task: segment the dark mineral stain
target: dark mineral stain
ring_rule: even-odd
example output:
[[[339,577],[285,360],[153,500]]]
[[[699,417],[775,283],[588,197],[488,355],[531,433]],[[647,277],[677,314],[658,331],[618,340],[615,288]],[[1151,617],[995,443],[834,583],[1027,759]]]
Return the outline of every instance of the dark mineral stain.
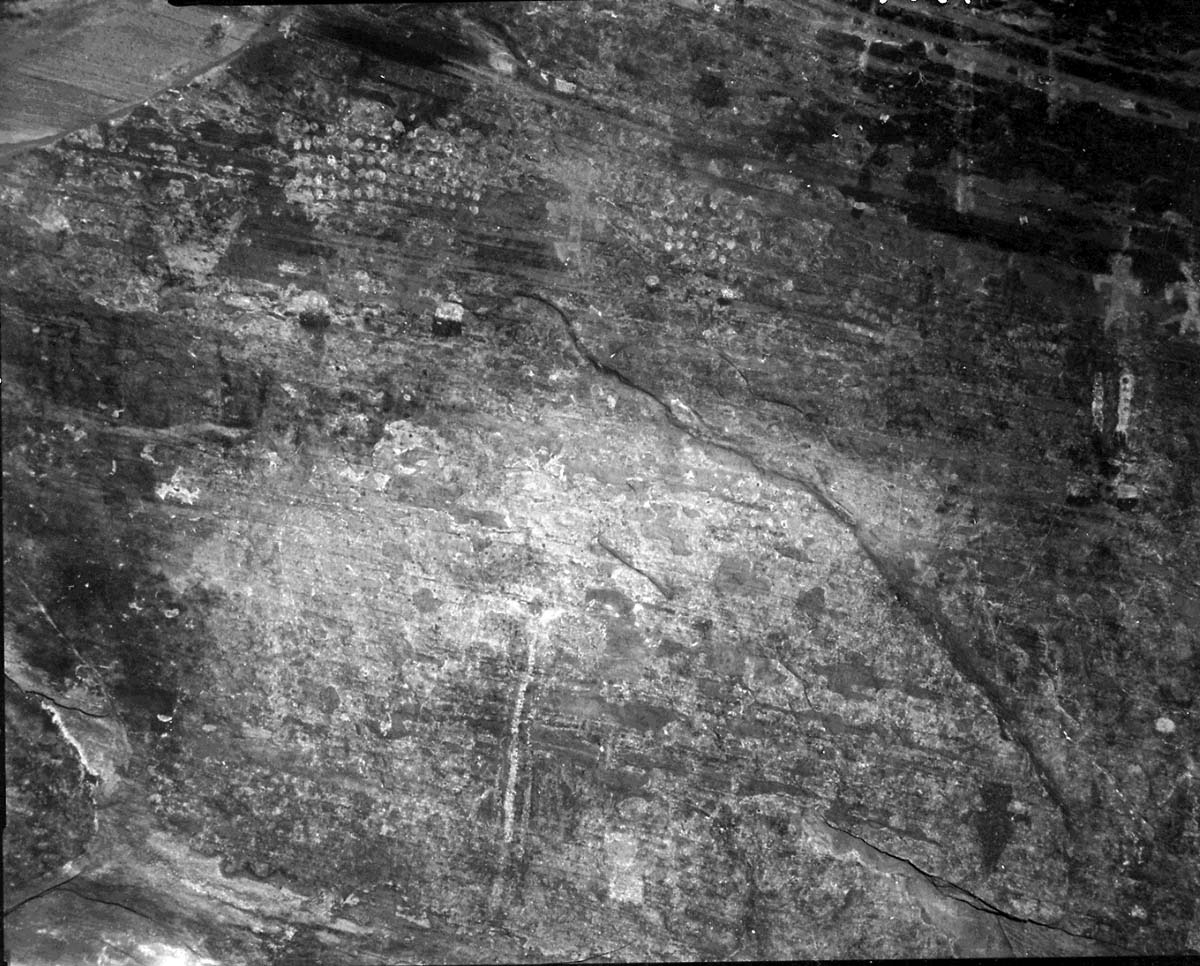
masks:
[[[1186,839],[1189,824],[1195,829],[1198,812],[1197,803],[1188,785],[1180,782],[1176,787],[1162,809],[1162,814],[1156,830],[1156,843],[1171,855],[1185,856],[1188,852]]]
[[[812,563],[812,558],[804,549],[788,544],[779,543],[774,546],[775,551],[782,556],[795,560],[801,563]]]
[[[646,646],[645,634],[631,621],[623,619],[616,619],[608,622],[606,628],[606,649],[610,655],[628,658],[636,658],[644,653]]]
[[[504,517],[496,511],[468,508],[455,505],[450,508],[450,512],[456,521],[463,523],[469,523],[473,522],[486,529],[497,530],[504,530],[508,527]]]
[[[727,106],[730,102],[731,96],[723,79],[713,74],[705,73],[699,77],[693,88],[692,95],[694,99],[706,108],[718,108]]]
[[[1013,833],[1013,820],[1008,808],[1013,796],[1011,784],[1000,782],[984,782],[980,790],[982,808],[975,813],[974,822],[980,846],[982,871],[987,875],[994,871]]]
[[[816,586],[802,592],[797,596],[796,603],[797,610],[815,616],[825,611],[826,605],[825,588]]]
[[[321,690],[319,697],[319,706],[322,712],[328,715],[333,713],[341,705],[340,696],[336,688],[331,685],[326,685]]]
[[[311,332],[322,332],[330,326],[331,320],[329,313],[322,309],[306,309],[298,315],[298,322],[303,328]]]
[[[605,702],[605,712],[616,720],[622,727],[630,730],[655,732],[667,725],[678,717],[674,711],[643,701],[634,700],[621,703]]]
[[[112,688],[113,697],[123,711],[130,731],[163,732],[164,718],[169,719],[173,716],[179,697],[173,690],[145,680],[134,679],[120,683]]]
[[[629,769],[607,768],[598,768],[595,774],[597,781],[609,790],[625,795],[635,794],[643,789],[649,783],[649,777],[643,773]]]
[[[595,601],[604,606],[610,607],[623,618],[628,619],[632,617],[633,611],[633,601],[621,591],[609,588],[593,587],[586,591],[585,601],[589,603]]]
[[[824,111],[813,105],[800,106],[791,104],[770,121],[762,135],[764,144],[773,154],[782,159],[800,152],[814,145],[826,142],[836,131],[834,114],[837,110],[828,104]]]
[[[731,555],[721,560],[712,579],[713,587],[718,593],[748,595],[765,594],[770,592],[770,582],[755,572],[755,566],[752,560]]]
[[[461,336],[463,331],[463,325],[461,321],[456,319],[435,317],[431,325],[431,332],[434,337],[441,338],[451,338]]]
[[[406,18],[404,9],[397,9],[392,17],[313,17],[313,28],[327,39],[391,63],[435,70],[451,59],[470,62],[477,59],[477,55],[453,27],[450,19],[431,13],[403,24],[396,21]]]
[[[427,588],[421,588],[412,596],[413,603],[419,612],[424,613],[429,613],[435,610],[440,606],[440,602],[436,596]]]
[[[812,671],[825,677],[828,688],[832,691],[853,699],[867,698],[882,687],[883,683],[872,668],[848,662],[825,664],[813,662],[809,667]]]

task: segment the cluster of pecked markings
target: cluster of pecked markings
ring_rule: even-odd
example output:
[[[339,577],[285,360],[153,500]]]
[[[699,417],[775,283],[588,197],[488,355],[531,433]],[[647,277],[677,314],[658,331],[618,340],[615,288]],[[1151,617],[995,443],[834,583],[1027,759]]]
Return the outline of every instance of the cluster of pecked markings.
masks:
[[[457,209],[477,215],[482,186],[454,163],[457,150],[450,134],[421,125],[409,131],[398,118],[388,123],[367,123],[364,130],[354,130],[344,117],[329,124],[308,121],[293,115],[283,115],[279,136],[289,146],[294,174],[287,187],[288,199],[304,205],[344,203],[354,201],[424,205],[430,208]]]

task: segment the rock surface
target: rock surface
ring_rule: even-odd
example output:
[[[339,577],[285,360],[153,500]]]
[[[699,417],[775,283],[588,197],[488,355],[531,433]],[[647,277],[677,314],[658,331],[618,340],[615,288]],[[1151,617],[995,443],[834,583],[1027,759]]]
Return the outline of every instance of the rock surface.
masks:
[[[133,110],[2,162],[7,828],[5,941],[12,962],[350,963],[1157,953],[1200,949],[1195,695],[1200,694],[1200,456],[1196,28],[1174,3],[1154,22],[1117,5],[1108,18],[1026,3],[677,2],[655,6],[593,2],[345,7],[293,10],[228,64]]]

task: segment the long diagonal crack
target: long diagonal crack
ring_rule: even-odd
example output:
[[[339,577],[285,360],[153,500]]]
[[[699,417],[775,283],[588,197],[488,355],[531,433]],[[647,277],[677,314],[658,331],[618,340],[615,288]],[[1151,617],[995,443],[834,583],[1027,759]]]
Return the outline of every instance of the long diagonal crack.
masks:
[[[12,890],[18,894],[15,898],[6,897],[4,912],[6,917],[27,904],[31,903],[57,890],[65,890],[65,886],[78,877],[86,870],[82,868],[75,868],[75,862],[69,863],[65,870],[59,870],[41,878],[34,884]]]
[[[56,881],[10,905],[6,905],[4,914],[6,917],[20,908],[55,893],[64,893],[72,895],[86,902],[119,909],[162,928],[168,925],[151,915],[125,903],[111,899],[107,899],[81,891],[72,885],[88,870],[78,870],[59,877]],[[209,962],[201,957],[197,950],[187,943],[175,940],[198,961]]]
[[[1002,922],[1050,930],[1070,939],[1098,946],[1100,942],[1092,937],[1033,918],[1016,915],[997,906],[957,884],[922,869],[906,857],[893,854],[856,834],[831,823],[823,817],[805,816],[804,823],[807,831],[823,840],[831,850],[844,854],[852,851],[884,873],[902,875],[926,884],[939,895],[967,906],[979,913],[995,918],[1012,953],[1017,954],[1017,950],[1011,948],[1011,940],[1003,929]]]
[[[120,909],[130,914],[143,919],[161,928],[170,928],[169,924],[163,922],[157,918],[125,903],[110,899],[106,899],[93,895],[87,894],[64,884],[62,891],[72,894],[85,901]],[[184,949],[190,952],[198,961],[202,958],[196,949],[187,943],[177,940]]]
[[[823,510],[850,531],[864,555],[881,576],[892,593],[936,640],[954,668],[984,695],[999,722],[1025,752],[1049,798],[1059,810],[1068,834],[1076,834],[1074,811],[1064,791],[1064,783],[1028,731],[1021,711],[1005,690],[986,673],[976,656],[969,636],[961,631],[934,599],[906,576],[876,534],[835,497],[827,480],[828,471],[814,461],[811,474],[772,467],[744,449],[708,434],[702,420],[685,407],[668,401],[600,358],[585,344],[568,313],[552,299],[525,289],[512,294],[546,305],[559,317],[574,351],[597,372],[652,401],[664,414],[668,423],[702,446],[738,457],[761,476],[795,487],[809,495]]]

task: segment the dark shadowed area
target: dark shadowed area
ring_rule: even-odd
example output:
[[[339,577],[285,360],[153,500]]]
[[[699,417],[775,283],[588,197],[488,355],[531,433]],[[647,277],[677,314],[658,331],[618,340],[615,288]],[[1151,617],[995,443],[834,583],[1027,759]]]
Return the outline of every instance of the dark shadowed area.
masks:
[[[1200,22],[1193,0],[1093,3],[1065,0],[662,0],[178,8],[153,0],[20,0],[0,6],[0,328],[2,338],[6,769],[5,952],[12,964],[180,966],[1200,954],[1200,228]]]

